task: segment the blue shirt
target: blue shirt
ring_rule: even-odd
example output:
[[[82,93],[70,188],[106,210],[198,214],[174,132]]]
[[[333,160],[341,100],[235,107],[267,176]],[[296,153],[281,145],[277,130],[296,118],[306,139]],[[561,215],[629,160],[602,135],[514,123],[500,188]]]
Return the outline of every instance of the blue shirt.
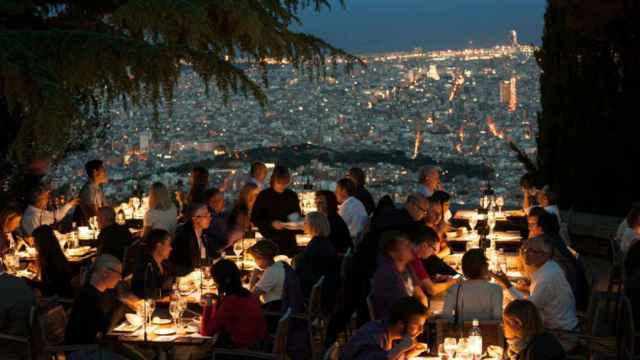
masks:
[[[387,329],[388,325],[386,321],[375,320],[367,323],[357,330],[347,343],[344,348],[340,358],[342,360],[386,360],[392,344],[389,338]]]

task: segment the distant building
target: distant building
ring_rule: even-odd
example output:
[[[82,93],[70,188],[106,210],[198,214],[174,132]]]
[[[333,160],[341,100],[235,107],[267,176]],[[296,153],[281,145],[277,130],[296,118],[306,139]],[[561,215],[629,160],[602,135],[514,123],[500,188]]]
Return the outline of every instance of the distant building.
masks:
[[[511,45],[514,47],[519,47],[518,38],[517,39],[517,34],[516,30],[512,30],[511,33]]]
[[[509,112],[514,112],[517,107],[517,79],[515,75],[511,76],[510,80],[506,80],[501,82],[499,91],[500,97],[500,102],[508,107]]]
[[[151,146],[151,135],[148,131],[144,131],[140,133],[140,137],[139,142],[140,152],[145,153],[149,151]]]

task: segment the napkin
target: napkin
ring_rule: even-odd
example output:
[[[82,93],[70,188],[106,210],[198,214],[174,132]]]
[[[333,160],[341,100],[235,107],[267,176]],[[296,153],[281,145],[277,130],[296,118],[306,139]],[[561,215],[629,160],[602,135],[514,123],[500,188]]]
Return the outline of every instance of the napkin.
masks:
[[[139,316],[136,314],[130,313],[126,313],[125,316],[126,320],[131,324],[135,326],[142,326],[143,322],[143,319]]]

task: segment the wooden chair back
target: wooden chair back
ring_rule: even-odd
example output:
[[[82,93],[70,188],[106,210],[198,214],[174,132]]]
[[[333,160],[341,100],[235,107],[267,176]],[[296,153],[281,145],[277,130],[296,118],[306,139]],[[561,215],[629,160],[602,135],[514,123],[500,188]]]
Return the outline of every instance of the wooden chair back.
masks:
[[[54,346],[62,344],[64,341],[65,332],[67,321],[67,315],[64,309],[61,305],[56,305],[39,314],[38,319],[39,336],[40,336],[44,346]]]
[[[367,307],[370,319],[371,321],[376,320],[375,309],[374,310],[373,299],[373,293],[370,293],[367,297],[366,299]]]
[[[467,337],[472,327],[472,321],[465,321],[462,327],[446,319],[436,320],[436,345],[442,344],[445,338],[450,337],[460,338],[462,336]],[[496,320],[492,321],[480,321],[480,327],[483,340],[483,351],[485,351],[489,345],[494,345],[504,347],[505,341],[501,321]],[[462,329],[462,334],[460,333]]]
[[[323,286],[325,279],[323,275],[312,288],[307,309],[307,316],[309,323],[321,317],[322,313],[322,294]]]
[[[340,352],[340,346],[338,342],[335,342],[326,352],[324,355],[323,360],[339,360]]]
[[[273,348],[273,353],[277,359],[285,359],[286,357],[287,340],[292,309],[288,308],[286,312],[278,322],[277,328],[274,341]]]

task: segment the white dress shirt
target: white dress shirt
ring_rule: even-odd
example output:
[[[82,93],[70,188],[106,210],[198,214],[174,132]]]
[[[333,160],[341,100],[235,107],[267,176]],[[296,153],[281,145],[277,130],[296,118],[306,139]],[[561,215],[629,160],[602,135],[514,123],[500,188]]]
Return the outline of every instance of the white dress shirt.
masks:
[[[51,225],[60,220],[73,208],[73,204],[66,204],[61,208],[51,211],[37,208],[32,205],[28,206],[23,215],[21,225],[23,230],[26,235],[31,235],[35,229],[42,225]]]
[[[339,215],[342,217],[349,229],[351,237],[357,239],[364,229],[368,221],[368,215],[364,206],[361,201],[354,197],[348,197],[339,207]]]
[[[637,234],[633,229],[629,227],[626,219],[624,219],[617,229],[616,239],[619,243],[620,249],[625,255],[631,247],[636,241],[640,240],[640,234]]]
[[[562,269],[554,260],[548,260],[544,265],[533,273],[531,277],[530,294],[528,299],[535,304],[542,316],[545,328],[549,329],[566,330],[571,331],[575,329],[577,324],[575,299],[570,286],[566,279]],[[522,299],[527,297],[525,295],[513,287],[510,287],[506,293],[510,298],[517,299]]]

